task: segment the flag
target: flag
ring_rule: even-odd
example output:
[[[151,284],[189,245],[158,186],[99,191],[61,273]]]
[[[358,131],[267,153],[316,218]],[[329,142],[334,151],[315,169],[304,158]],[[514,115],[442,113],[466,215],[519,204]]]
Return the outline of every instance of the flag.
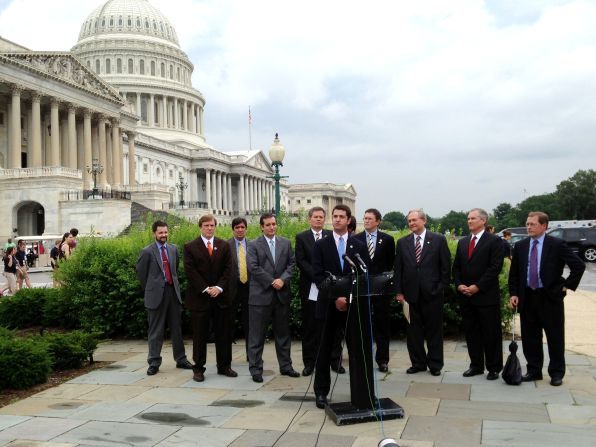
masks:
[[[251,109],[249,105],[248,112],[248,120],[250,126],[252,123]]]

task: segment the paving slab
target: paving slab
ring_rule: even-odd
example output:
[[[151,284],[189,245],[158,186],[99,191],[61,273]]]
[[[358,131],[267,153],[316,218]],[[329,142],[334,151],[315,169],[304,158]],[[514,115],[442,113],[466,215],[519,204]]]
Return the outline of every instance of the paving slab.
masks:
[[[41,398],[32,397],[18,401],[13,404],[0,408],[0,413],[4,414],[36,416],[59,417],[67,417],[77,411],[95,403],[95,401],[75,400],[51,398]]]
[[[169,404],[183,404],[208,405],[227,394],[229,390],[212,389],[210,388],[200,389],[165,387],[156,387],[150,389],[139,395],[138,395],[127,402],[142,402],[154,404],[160,403]]]
[[[156,404],[134,416],[130,418],[128,422],[137,422],[146,424],[167,425],[202,427],[220,427],[237,414],[240,410],[235,408],[198,405]]]
[[[596,436],[596,426],[575,426],[552,424],[545,424],[525,422],[499,421],[484,421],[482,431],[482,440],[484,444],[495,446],[511,446],[513,442],[515,446],[523,447],[528,446],[558,447],[569,445],[575,447],[594,447]]]
[[[160,370],[156,375],[150,376],[145,375],[144,378],[134,384],[138,386],[159,387],[177,387],[185,384],[192,380],[192,373],[188,371],[180,372],[183,370],[178,370],[178,372],[168,372],[167,374]]]
[[[441,416],[430,417],[424,416],[410,416],[408,419],[405,429],[401,436],[406,439],[426,441],[440,440],[443,445],[450,444],[463,446],[474,445],[479,445],[481,440],[481,434],[482,420],[479,418],[457,418]]]
[[[436,415],[441,400],[437,398],[411,397],[398,397],[393,400],[404,409],[406,416],[432,416]]]
[[[144,362],[136,361],[132,361],[131,362],[129,358],[126,362],[115,362],[100,369],[103,371],[112,371],[127,372],[131,372],[143,370],[146,371],[148,366],[146,361]]]
[[[436,384],[426,383],[412,383],[409,388],[406,397],[421,397],[456,400],[470,400],[470,385],[458,384],[446,384],[440,383]]]
[[[36,394],[35,393],[35,397],[57,398],[66,399],[77,399],[90,392],[100,388],[100,385],[78,384],[73,384],[65,383],[55,387],[50,388]]]
[[[486,384],[491,382],[486,379],[487,372],[483,374],[470,377],[463,377],[463,372],[459,371],[445,371],[443,375],[442,383],[449,384],[463,384],[467,385],[478,384]],[[498,379],[496,380],[502,381],[502,379]]]
[[[146,377],[146,372],[127,372],[107,371],[97,370],[71,380],[66,383],[73,384],[83,383],[86,384],[115,385],[127,385],[132,384]]]
[[[20,440],[15,440],[6,445],[9,447],[75,447],[75,444],[67,443],[44,442],[44,441]]]
[[[112,422],[122,422],[129,419],[150,407],[152,404],[142,403],[135,403],[116,401],[110,401],[108,402],[99,402],[89,407],[85,408],[70,415],[71,419],[90,420]]]
[[[0,439],[11,439],[9,440],[26,439],[36,441],[48,441],[85,423],[85,421],[57,418],[33,417],[17,425],[12,426],[0,432]]]
[[[495,402],[463,401],[459,400],[441,400],[438,410],[437,415],[442,416],[460,417],[473,419],[478,418],[485,420],[516,421],[535,422],[548,423],[550,421],[546,406],[542,404],[531,404],[517,403],[511,406],[511,403]]]
[[[381,439],[385,439],[385,437],[383,436],[370,437],[366,436],[359,436],[354,442],[351,447],[372,447],[377,446]],[[399,438],[400,439],[391,438],[395,439],[399,446],[400,447],[433,447],[434,443],[433,441],[420,441],[410,440]]]
[[[580,405],[596,405],[596,388],[590,391],[588,390],[570,390],[574,403]]]
[[[159,426],[146,424],[141,427],[137,424],[133,423],[115,422],[90,421],[71,430],[53,439],[54,442],[62,442],[99,447],[99,446],[114,447],[114,445],[119,445],[141,447],[151,447],[165,439],[181,428],[179,426],[163,425]]]
[[[523,383],[518,386],[512,386],[500,381],[500,383],[481,385],[472,385],[470,400],[475,401],[485,401],[527,403],[548,403],[571,404],[573,400],[569,391],[564,387],[555,387],[551,386],[545,387],[538,387],[532,382]]]
[[[110,362],[124,361],[125,360],[130,359],[136,356],[136,353],[126,352],[98,352],[96,351],[93,356],[95,361]]]
[[[257,412],[251,409],[244,409],[240,410],[224,424],[221,426],[224,428],[245,429],[247,428],[261,430],[285,430],[291,422],[293,418],[295,419],[305,412],[304,408],[300,412],[297,417],[295,409],[285,408],[259,408]]]
[[[244,430],[213,428],[184,427],[155,446],[157,447],[227,447],[246,431]]]
[[[0,415],[0,430],[3,430],[7,428],[21,423],[30,419],[31,418],[26,416],[8,415]]]
[[[196,382],[190,377],[182,386],[186,388],[213,388],[225,390],[256,390],[261,388],[276,377],[273,374],[263,375],[264,383],[255,383],[250,375],[240,375],[236,378],[232,378],[215,374],[216,375],[206,376],[204,382]]]
[[[300,433],[286,433],[282,435],[282,431],[252,430],[248,430],[236,439],[229,447],[270,447],[281,437],[275,446],[292,447],[302,447],[314,445],[316,440],[316,434]],[[346,436],[321,435],[319,439],[318,445],[328,447],[350,447],[354,441],[354,438]]]
[[[91,391],[80,397],[83,399],[97,401],[126,401],[143,393],[151,389],[150,387],[145,386],[127,385],[129,386],[121,385],[104,385],[96,389]]]
[[[283,392],[275,391],[258,390],[258,391],[236,390],[227,393],[211,403],[211,405],[218,406],[227,406],[237,408],[252,408],[262,406],[270,406],[278,402],[279,400],[284,394]]]
[[[589,424],[590,425],[596,425],[596,406],[558,405],[560,404],[549,404],[546,406],[550,417],[550,421],[554,424],[577,425]]]

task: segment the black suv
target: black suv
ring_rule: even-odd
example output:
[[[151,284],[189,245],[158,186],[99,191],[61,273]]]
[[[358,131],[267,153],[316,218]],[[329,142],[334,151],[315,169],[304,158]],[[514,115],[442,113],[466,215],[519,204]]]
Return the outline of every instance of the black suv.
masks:
[[[585,261],[592,262],[596,262],[596,228],[592,227],[586,228],[557,228],[549,231],[548,234],[555,237],[565,240],[572,250],[580,255]]]

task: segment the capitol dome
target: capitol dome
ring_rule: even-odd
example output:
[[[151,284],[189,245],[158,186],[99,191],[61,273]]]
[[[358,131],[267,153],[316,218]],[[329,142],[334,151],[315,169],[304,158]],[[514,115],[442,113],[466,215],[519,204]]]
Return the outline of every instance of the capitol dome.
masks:
[[[145,135],[187,147],[206,147],[203,125],[204,96],[192,86],[193,65],[187,55],[180,47],[175,29],[167,18],[147,0],[108,0],[92,12],[82,24],[77,44],[71,50],[87,67],[116,88],[139,117],[138,128]]]

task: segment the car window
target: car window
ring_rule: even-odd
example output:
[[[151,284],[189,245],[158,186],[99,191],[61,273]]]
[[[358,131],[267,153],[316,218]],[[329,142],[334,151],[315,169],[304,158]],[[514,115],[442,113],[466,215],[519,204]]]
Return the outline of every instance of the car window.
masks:
[[[582,230],[578,229],[570,229],[568,231],[567,229],[565,240],[575,241],[579,240],[583,238]]]
[[[555,230],[554,230],[551,232],[550,233],[551,236],[559,238],[563,238],[563,230],[559,229]]]

